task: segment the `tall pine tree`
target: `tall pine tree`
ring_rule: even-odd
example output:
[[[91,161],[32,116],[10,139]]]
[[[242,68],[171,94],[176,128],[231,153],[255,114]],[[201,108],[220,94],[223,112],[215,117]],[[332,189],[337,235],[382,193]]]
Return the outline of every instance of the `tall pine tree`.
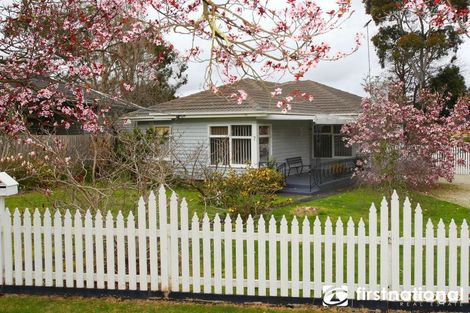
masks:
[[[463,41],[460,34],[451,26],[440,26],[432,22],[438,11],[439,1],[427,0],[421,8],[407,5],[407,1],[389,0],[363,0],[367,12],[379,27],[378,33],[372,38],[381,66],[390,70],[392,80],[403,83],[403,92],[410,96],[419,107],[418,97],[420,89],[432,87],[434,90],[450,92],[453,97],[460,97],[465,91],[465,83],[462,84],[463,79],[455,63],[457,50]],[[467,9],[470,1],[466,0],[452,0],[453,7],[460,9]],[[452,107],[456,99],[451,99],[444,109]],[[447,84],[447,82],[457,82],[456,86]]]

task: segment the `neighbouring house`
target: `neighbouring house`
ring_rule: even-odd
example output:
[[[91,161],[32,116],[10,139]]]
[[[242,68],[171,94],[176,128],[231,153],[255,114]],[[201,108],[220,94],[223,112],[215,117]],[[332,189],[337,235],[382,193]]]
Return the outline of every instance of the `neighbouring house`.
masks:
[[[54,127],[54,122],[58,123],[67,118],[57,110],[53,116],[37,116],[33,114],[25,113],[27,123],[28,131],[35,136],[37,141],[51,145],[56,140],[60,140],[64,146],[67,155],[72,156],[80,155],[81,158],[87,158],[91,159],[93,157],[92,136],[82,128],[82,124],[73,118],[68,117],[69,127],[62,126]],[[108,108],[107,118],[111,121],[119,121],[119,117],[132,111],[139,107],[134,104],[124,100],[116,98],[102,92],[90,89],[91,90],[83,90],[84,106],[88,106],[95,110],[103,108]],[[70,107],[74,107],[76,97],[71,90],[66,84],[57,80],[43,76],[37,76],[27,80],[16,82],[17,86],[24,86],[30,89],[34,93],[51,86],[55,87],[58,93],[63,95],[66,100],[65,105]],[[29,145],[8,136],[0,136],[0,157],[22,154],[27,154],[33,152],[43,152],[42,148],[35,145]],[[113,125],[123,125],[120,123],[113,123]],[[0,89],[5,87],[0,84]]]
[[[102,108],[109,108],[108,117],[118,119],[121,115],[126,114],[136,109],[138,106],[128,101],[120,99],[96,90],[90,89],[88,90],[83,90],[84,105],[93,108],[93,110],[98,110]],[[65,118],[57,111],[53,117],[42,117],[27,115],[28,122],[27,124],[30,132],[38,135],[45,134],[66,135],[79,135],[88,134],[82,128],[80,123],[75,120],[71,119],[68,129],[62,126],[58,127],[53,127],[54,122],[58,122]],[[65,105],[73,107],[76,97],[71,90],[66,84],[57,80],[43,76],[37,76],[15,84],[26,86],[34,92],[47,88],[54,85],[56,89],[66,100]]]
[[[133,127],[144,129],[156,126],[160,131],[170,133],[177,143],[176,153],[180,155],[189,155],[199,146],[199,161],[190,164],[224,169],[232,168],[240,171],[247,167],[273,166],[286,175],[286,192],[311,194],[323,188],[338,187],[340,182],[344,184],[351,184],[351,174],[355,166],[356,153],[354,147],[347,147],[340,132],[342,124],[355,120],[361,110],[361,97],[312,81],[298,81],[279,84],[271,82],[245,79],[233,85],[220,87],[222,94],[215,94],[210,91],[200,92],[133,112],[125,117]],[[278,87],[282,88],[284,96],[297,89],[315,96],[313,101],[303,100],[292,102],[292,109],[285,114],[276,106],[280,97],[273,97],[271,91]],[[241,89],[249,93],[247,98],[241,105],[231,94]]]

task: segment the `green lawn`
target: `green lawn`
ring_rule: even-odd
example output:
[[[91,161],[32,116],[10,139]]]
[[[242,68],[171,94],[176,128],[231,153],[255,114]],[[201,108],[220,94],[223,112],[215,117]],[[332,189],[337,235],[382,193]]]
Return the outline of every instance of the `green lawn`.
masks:
[[[313,218],[318,215],[323,222],[328,215],[334,222],[340,215],[345,223],[350,216],[357,222],[362,216],[367,222],[370,205],[374,202],[378,210],[384,192],[364,187],[359,187],[348,191],[301,203],[295,201],[300,198],[296,196],[282,195],[277,196],[276,205],[272,212],[278,219],[284,215],[290,220],[294,215],[302,218],[305,214]],[[421,203],[425,220],[429,218],[436,222],[442,217],[446,223],[453,219],[460,224],[464,218],[470,218],[470,209],[456,204],[437,199],[431,196],[420,193],[408,193],[414,210],[416,203]],[[48,207],[52,208],[64,195],[65,191],[58,189],[53,192],[52,196],[48,197],[39,192],[30,192],[11,197],[6,199],[6,205],[10,208],[31,208],[36,207],[43,208]],[[205,212],[212,216],[216,213],[225,214],[223,209],[210,206],[206,207],[200,200],[199,194],[195,191],[180,187],[175,189],[180,197],[186,197],[191,212],[197,212],[200,216]],[[117,191],[109,205],[115,213],[121,209],[125,214],[130,210],[136,211],[136,203],[139,196],[136,191]],[[400,200],[404,201],[404,195],[400,195]]]
[[[134,312],[171,313],[185,313],[189,312],[194,313],[210,312],[217,313],[256,313],[260,312],[273,313],[302,313],[309,312],[313,313],[317,312],[328,313],[333,311],[311,307],[291,308],[284,308],[260,305],[240,305],[240,306],[224,304],[209,304],[181,303],[151,300],[121,300],[112,298],[98,299],[93,298],[59,297],[23,296],[4,296],[0,298],[0,311],[3,313],[45,313],[60,312],[64,313],[73,312],[123,312],[130,313]]]
[[[6,199],[6,206],[12,209],[15,208],[38,208],[42,210],[46,208],[55,209],[58,207],[62,210],[61,203],[65,197],[66,190],[62,189],[54,189],[51,195],[47,196],[45,193],[38,191],[23,192],[15,196],[10,197]],[[135,213],[137,209],[137,202],[140,195],[136,190],[118,190],[113,194],[107,207],[108,207],[116,214],[120,209],[125,215],[131,210]],[[192,190],[185,188],[179,187],[174,189],[180,197],[186,197],[190,210],[199,214],[206,212],[212,215],[216,213],[223,213],[223,211],[214,207],[206,206],[202,202],[197,191]],[[168,190],[168,198],[171,194],[171,190]],[[145,197],[149,197],[146,193]]]
[[[375,203],[379,214],[380,204],[384,193],[371,188],[359,187],[348,191],[344,192],[300,204],[293,204],[277,209],[273,212],[276,217],[280,217],[283,215],[290,217],[294,215],[301,216],[305,215],[304,210],[298,208],[308,207],[317,209],[311,214],[306,214],[313,217],[318,215],[323,222],[328,215],[334,221],[340,216],[345,224],[350,215],[356,223],[362,217],[366,222],[368,219],[369,210],[371,203]],[[465,217],[469,223],[470,209],[456,204],[437,199],[431,196],[413,192],[407,194],[412,204],[413,212],[417,203],[420,203],[422,209],[425,223],[428,217],[437,222],[441,217],[445,222],[449,222],[453,218],[457,223],[461,223]],[[406,195],[399,195],[401,204],[404,200]],[[390,192],[387,196],[388,201],[390,197]]]

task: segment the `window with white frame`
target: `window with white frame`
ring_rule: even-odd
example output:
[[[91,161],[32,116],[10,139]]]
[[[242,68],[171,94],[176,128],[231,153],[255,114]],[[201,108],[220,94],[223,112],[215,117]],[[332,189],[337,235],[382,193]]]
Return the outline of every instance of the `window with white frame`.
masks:
[[[314,156],[318,158],[346,157],[352,156],[352,148],[346,146],[346,143],[344,139],[344,135],[341,134],[341,129],[342,125],[315,125],[314,132]]]
[[[271,127],[268,125],[260,125],[259,128],[259,161],[262,162],[268,162],[271,155]]]
[[[211,165],[246,165],[251,164],[252,158],[252,142],[253,138],[252,129],[252,125],[229,125],[225,126],[210,126],[209,135],[210,161]]]
[[[171,130],[170,126],[158,126],[154,127],[154,130],[158,136],[159,140],[158,144],[162,147],[164,152],[168,154],[170,150]]]

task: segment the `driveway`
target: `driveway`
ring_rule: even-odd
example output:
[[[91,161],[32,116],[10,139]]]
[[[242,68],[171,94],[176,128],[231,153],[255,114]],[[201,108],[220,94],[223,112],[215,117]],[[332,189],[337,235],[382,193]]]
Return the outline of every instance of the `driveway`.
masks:
[[[470,175],[456,175],[454,180],[451,184],[446,181],[442,181],[439,187],[428,193],[439,199],[458,204],[468,208],[470,208]]]

